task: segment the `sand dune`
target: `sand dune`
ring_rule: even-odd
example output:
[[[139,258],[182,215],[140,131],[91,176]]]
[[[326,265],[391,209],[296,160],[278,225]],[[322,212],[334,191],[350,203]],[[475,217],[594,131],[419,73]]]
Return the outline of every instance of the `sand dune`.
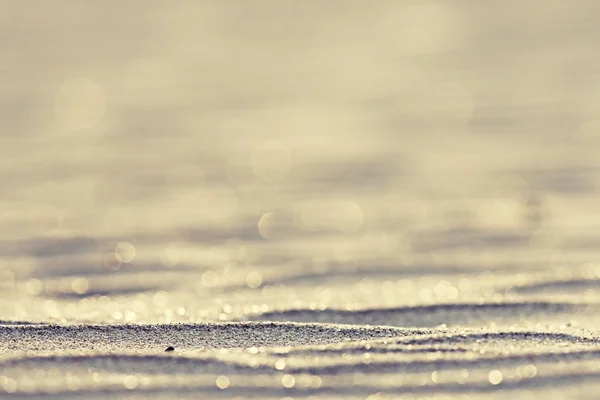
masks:
[[[600,2],[592,0],[455,1],[346,0],[0,1],[0,399],[300,399],[597,399],[600,392],[600,267],[599,263],[600,145]]]
[[[118,397],[141,396],[188,396],[199,393],[216,397],[242,396],[275,397],[279,396],[360,397],[375,393],[427,395],[468,393],[479,396],[492,395],[498,390],[540,391],[584,385],[594,388],[600,373],[597,366],[600,359],[600,338],[584,334],[538,331],[435,330],[300,323],[245,322],[241,323],[145,325],[0,325],[2,337],[0,367],[4,375],[17,378],[4,378],[4,388],[19,387],[18,393],[4,395],[8,398],[83,398],[105,395]],[[166,346],[173,346],[175,351],[165,352]],[[60,390],[64,383],[70,391]]]

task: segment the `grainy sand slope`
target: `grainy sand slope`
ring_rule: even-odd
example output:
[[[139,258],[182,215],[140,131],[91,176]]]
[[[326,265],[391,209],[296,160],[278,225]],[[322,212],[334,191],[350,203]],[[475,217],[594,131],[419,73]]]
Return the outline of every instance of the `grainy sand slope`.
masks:
[[[598,388],[600,348],[600,339],[589,332],[568,330],[514,329],[408,329],[387,327],[301,323],[239,322],[221,323],[139,325],[5,325],[0,327],[2,338],[0,366],[3,374],[4,397],[25,398],[87,398],[92,397],[133,398],[161,396],[172,397],[188,396],[277,398],[300,396],[362,398],[372,395],[453,396],[489,397],[540,395],[561,396],[593,394]],[[164,352],[170,345],[175,351]]]
[[[192,0],[166,1],[0,0],[0,398],[79,399],[317,398],[322,399],[598,399],[600,383],[600,156],[600,2],[593,0],[420,1],[406,0]]]

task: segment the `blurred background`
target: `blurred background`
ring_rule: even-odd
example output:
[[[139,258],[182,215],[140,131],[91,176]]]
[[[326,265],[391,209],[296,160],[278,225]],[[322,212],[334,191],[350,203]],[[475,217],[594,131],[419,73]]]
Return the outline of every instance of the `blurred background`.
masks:
[[[482,302],[541,295],[553,287],[561,297],[596,299],[598,226],[600,123],[600,58],[597,51],[599,1],[367,1],[350,0],[108,1],[98,2],[69,1],[0,0],[0,183],[0,287],[2,319],[125,322],[231,319],[279,309],[351,309],[468,301]]]

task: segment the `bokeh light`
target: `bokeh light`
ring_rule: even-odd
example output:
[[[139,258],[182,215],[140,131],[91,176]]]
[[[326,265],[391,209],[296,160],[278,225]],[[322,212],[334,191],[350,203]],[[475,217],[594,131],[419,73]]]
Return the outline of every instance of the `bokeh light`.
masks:
[[[127,242],[121,242],[117,244],[115,249],[115,253],[118,254],[120,259],[125,263],[129,263],[133,261],[136,255],[136,249],[131,243]]]

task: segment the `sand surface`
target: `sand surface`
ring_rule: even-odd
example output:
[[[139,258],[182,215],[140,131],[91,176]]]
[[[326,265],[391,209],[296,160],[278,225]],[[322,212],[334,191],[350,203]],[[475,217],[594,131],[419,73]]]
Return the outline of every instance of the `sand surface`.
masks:
[[[592,332],[558,327],[551,329],[451,329],[447,328],[425,329],[307,323],[230,322],[218,323],[131,325],[35,325],[12,324],[0,327],[2,338],[0,367],[3,372],[4,396],[30,398],[138,398],[159,396],[192,398],[196,396],[275,398],[302,396],[352,398],[364,398],[370,396],[446,397],[461,396],[500,398],[504,396],[528,397],[543,394],[552,398],[572,396],[591,399],[598,388],[600,347],[600,338]]]
[[[598,399],[600,383],[600,194],[600,2],[592,0],[425,1],[407,0],[206,0],[154,1],[0,0],[0,398],[55,399],[156,399],[241,398],[272,399]]]

